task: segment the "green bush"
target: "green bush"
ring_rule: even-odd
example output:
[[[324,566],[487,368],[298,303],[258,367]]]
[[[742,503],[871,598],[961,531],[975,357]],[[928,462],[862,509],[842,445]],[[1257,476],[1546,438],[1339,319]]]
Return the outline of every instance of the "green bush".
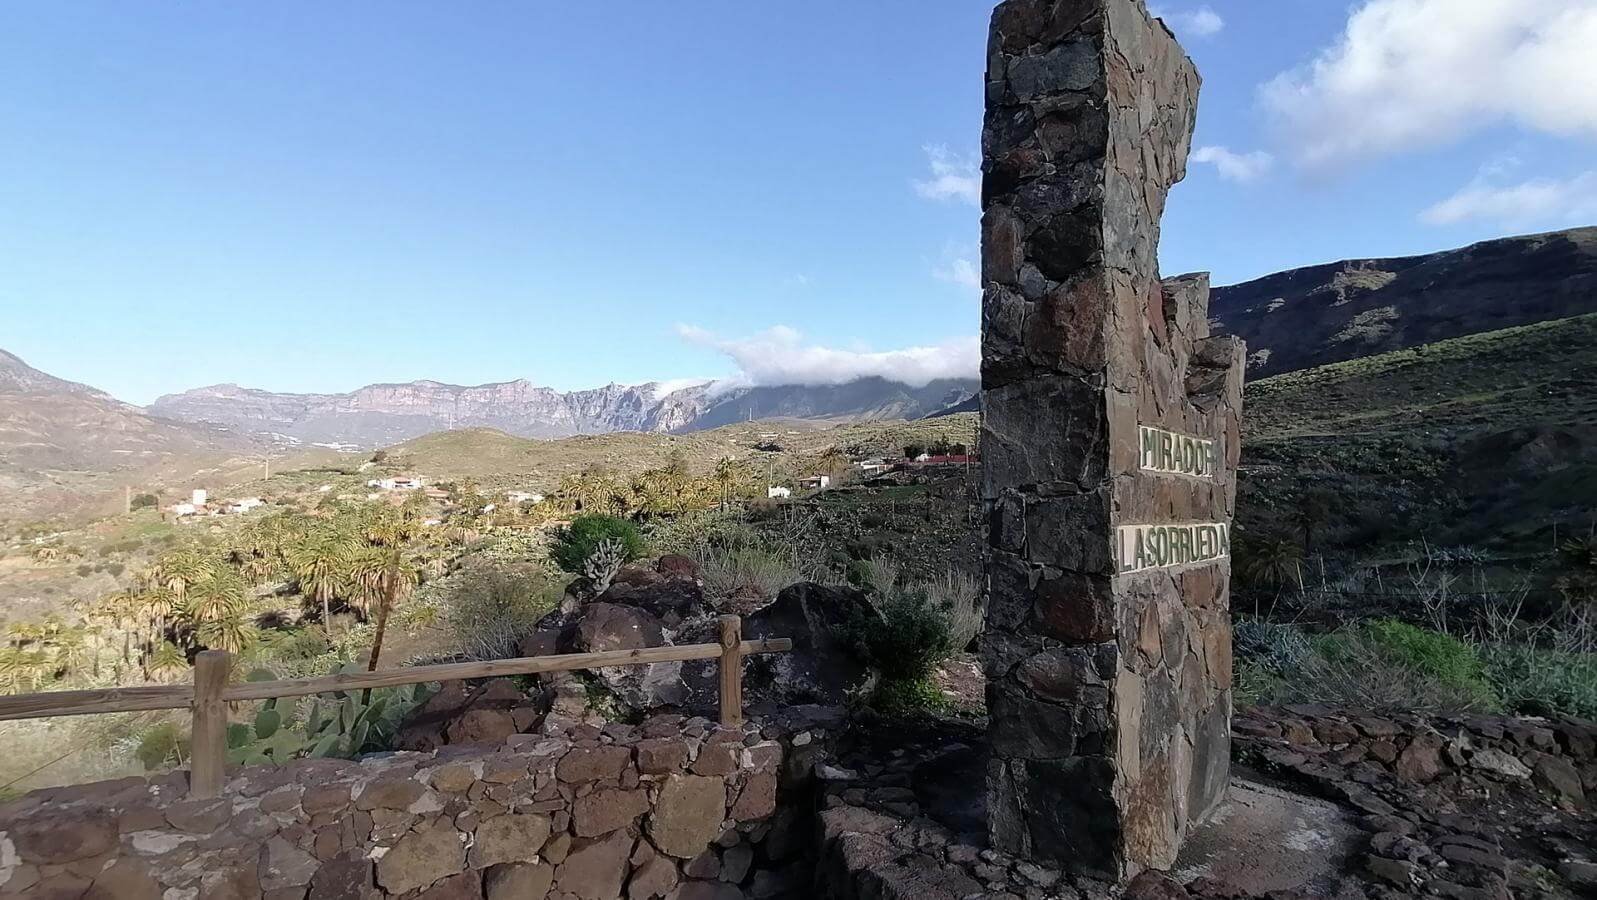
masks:
[[[908,716],[922,714],[941,714],[951,710],[952,705],[939,686],[930,677],[892,681],[883,681],[871,695],[870,705],[883,714],[895,716]]]
[[[1448,635],[1393,620],[1377,620],[1365,624],[1365,630],[1377,644],[1387,649],[1406,666],[1445,685],[1495,700],[1495,692],[1484,676],[1484,663],[1474,647]]]
[[[880,602],[876,612],[856,611],[853,616],[839,627],[839,637],[854,654],[878,673],[884,682],[911,681],[927,678],[937,664],[955,651],[948,612],[931,601],[924,591],[894,593]]]
[[[643,554],[644,541],[636,526],[627,520],[605,514],[589,514],[576,517],[569,525],[556,532],[550,556],[564,571],[574,574],[582,573],[584,564],[602,542],[608,540],[619,541],[628,562]]]
[[[434,603],[440,612],[443,628],[452,636],[453,652],[471,659],[483,660],[515,657],[520,640],[535,629],[537,621],[558,604],[564,585],[539,566],[473,562],[457,572],[426,587],[424,601]]]
[[[1485,677],[1498,689],[1510,711],[1528,715],[1564,714],[1587,719],[1597,719],[1597,656],[1519,645],[1490,646],[1485,652]]]
[[[140,734],[133,754],[148,772],[181,764],[189,749],[189,737],[173,722],[159,722]]]
[[[159,502],[159,498],[153,493],[141,493],[132,498],[130,504],[130,509],[136,511],[148,508],[153,508],[157,506]]]

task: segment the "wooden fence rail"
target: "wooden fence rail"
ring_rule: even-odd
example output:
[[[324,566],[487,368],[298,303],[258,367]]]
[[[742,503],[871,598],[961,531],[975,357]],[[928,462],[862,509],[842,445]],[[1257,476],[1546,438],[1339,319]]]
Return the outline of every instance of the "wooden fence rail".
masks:
[[[227,684],[232,668],[232,655],[223,651],[203,651],[196,657],[193,685],[151,686],[37,693],[0,698],[0,721],[169,709],[191,709],[192,722],[190,794],[196,798],[217,797],[225,780],[227,703],[449,681],[706,659],[719,659],[720,720],[727,726],[742,725],[741,661],[746,655],[791,651],[791,639],[741,640],[741,617],[731,615],[719,617],[719,643],[661,647],[411,667],[369,672],[345,673],[319,678]]]

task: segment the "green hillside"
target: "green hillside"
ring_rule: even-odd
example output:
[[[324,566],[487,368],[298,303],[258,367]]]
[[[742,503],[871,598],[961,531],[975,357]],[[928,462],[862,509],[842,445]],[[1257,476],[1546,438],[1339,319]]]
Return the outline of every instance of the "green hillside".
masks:
[[[1557,537],[1586,532],[1597,519],[1597,314],[1490,332],[1268,378],[1247,386],[1244,452],[1237,520],[1246,532],[1293,540],[1311,555],[1411,558],[1418,547],[1468,546],[1496,556],[1526,557],[1549,554]]]
[[[411,466],[434,479],[477,481],[487,488],[523,486],[541,490],[553,489],[567,475],[600,468],[620,474],[633,474],[663,465],[679,454],[694,472],[708,471],[721,458],[731,457],[759,467],[773,466],[779,469],[799,464],[834,447],[854,455],[898,454],[909,443],[927,444],[940,440],[969,444],[975,442],[976,415],[966,414],[927,420],[866,423],[834,427],[806,420],[766,420],[680,435],[624,432],[550,440],[524,439],[493,430],[477,429],[434,433],[393,447],[387,451],[392,464]]]

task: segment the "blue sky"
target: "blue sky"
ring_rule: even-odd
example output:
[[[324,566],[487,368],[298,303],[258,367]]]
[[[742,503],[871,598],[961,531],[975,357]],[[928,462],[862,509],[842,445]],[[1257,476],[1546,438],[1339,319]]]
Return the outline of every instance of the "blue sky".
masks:
[[[978,146],[988,1],[950,0],[576,4],[399,2],[196,4],[41,1],[7,5],[0,38],[0,345],[45,370],[143,404],[162,393],[221,381],[296,392],[426,378],[469,384],[522,377],[563,389],[700,376],[805,380],[903,368],[926,376],[970,370],[980,297],[968,282],[978,238],[970,169]],[[1504,234],[1596,223],[1597,0],[1167,1],[1160,5],[1206,77],[1193,164],[1165,219],[1165,272],[1208,270],[1223,284],[1333,258],[1427,252]]]

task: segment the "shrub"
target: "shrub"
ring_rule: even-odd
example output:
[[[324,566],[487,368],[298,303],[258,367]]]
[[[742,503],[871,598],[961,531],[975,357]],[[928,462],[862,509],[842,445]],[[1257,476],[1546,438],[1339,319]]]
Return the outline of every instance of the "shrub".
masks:
[[[1501,705],[1492,687],[1478,674],[1468,677],[1473,649],[1441,634],[1454,647],[1424,635],[1415,635],[1404,628],[1374,627],[1375,623],[1363,627],[1343,629],[1315,640],[1315,654],[1309,658],[1300,674],[1287,678],[1298,699],[1381,711],[1408,710],[1423,712],[1497,709]]]
[[[1527,715],[1563,714],[1586,719],[1597,719],[1597,656],[1523,645],[1505,645],[1489,646],[1485,652],[1485,677],[1498,689],[1510,711]]]
[[[556,533],[550,555],[557,565],[566,572],[580,575],[585,564],[602,542],[613,539],[619,542],[625,559],[629,561],[642,555],[644,542],[636,526],[627,520],[605,514],[589,514],[576,517],[570,524]]]
[[[887,682],[926,679],[937,663],[949,656],[955,648],[947,612],[934,604],[924,591],[907,591],[893,594],[880,602],[875,613],[859,611],[839,627],[839,637],[854,654],[878,673]]]
[[[871,695],[870,705],[885,715],[906,716],[921,714],[937,714],[949,711],[952,705],[939,686],[931,678],[922,678],[882,682]]]
[[[133,497],[130,503],[130,510],[136,511],[148,508],[153,508],[157,506],[159,502],[158,497],[152,493],[142,493]]]
[[[981,606],[981,584],[976,578],[961,572],[950,570],[940,577],[934,579],[925,585],[930,601],[947,612],[951,635],[951,644],[955,650],[968,649],[983,630],[984,622],[984,612]]]
[[[791,562],[775,552],[759,546],[748,546],[730,550],[710,550],[699,557],[703,582],[710,599],[718,604],[733,598],[764,599],[772,597],[784,588],[801,580],[801,574]]]
[[[436,601],[442,612],[442,623],[453,638],[457,651],[467,658],[483,660],[514,657],[520,639],[534,629],[538,620],[557,604],[562,585],[536,566],[512,566],[476,564],[435,583]]]
[[[1388,650],[1405,665],[1448,686],[1495,700],[1495,693],[1484,678],[1484,664],[1474,647],[1448,635],[1393,620],[1378,620],[1365,624],[1365,630],[1376,643]]]
[[[133,754],[146,771],[153,771],[181,764],[189,749],[189,739],[174,722],[161,722],[152,726],[139,735]]]
[[[1260,675],[1287,676],[1301,670],[1313,652],[1310,642],[1300,629],[1290,625],[1282,625],[1255,619],[1243,619],[1236,623],[1233,633],[1234,652],[1239,661],[1244,661],[1255,667]]]

